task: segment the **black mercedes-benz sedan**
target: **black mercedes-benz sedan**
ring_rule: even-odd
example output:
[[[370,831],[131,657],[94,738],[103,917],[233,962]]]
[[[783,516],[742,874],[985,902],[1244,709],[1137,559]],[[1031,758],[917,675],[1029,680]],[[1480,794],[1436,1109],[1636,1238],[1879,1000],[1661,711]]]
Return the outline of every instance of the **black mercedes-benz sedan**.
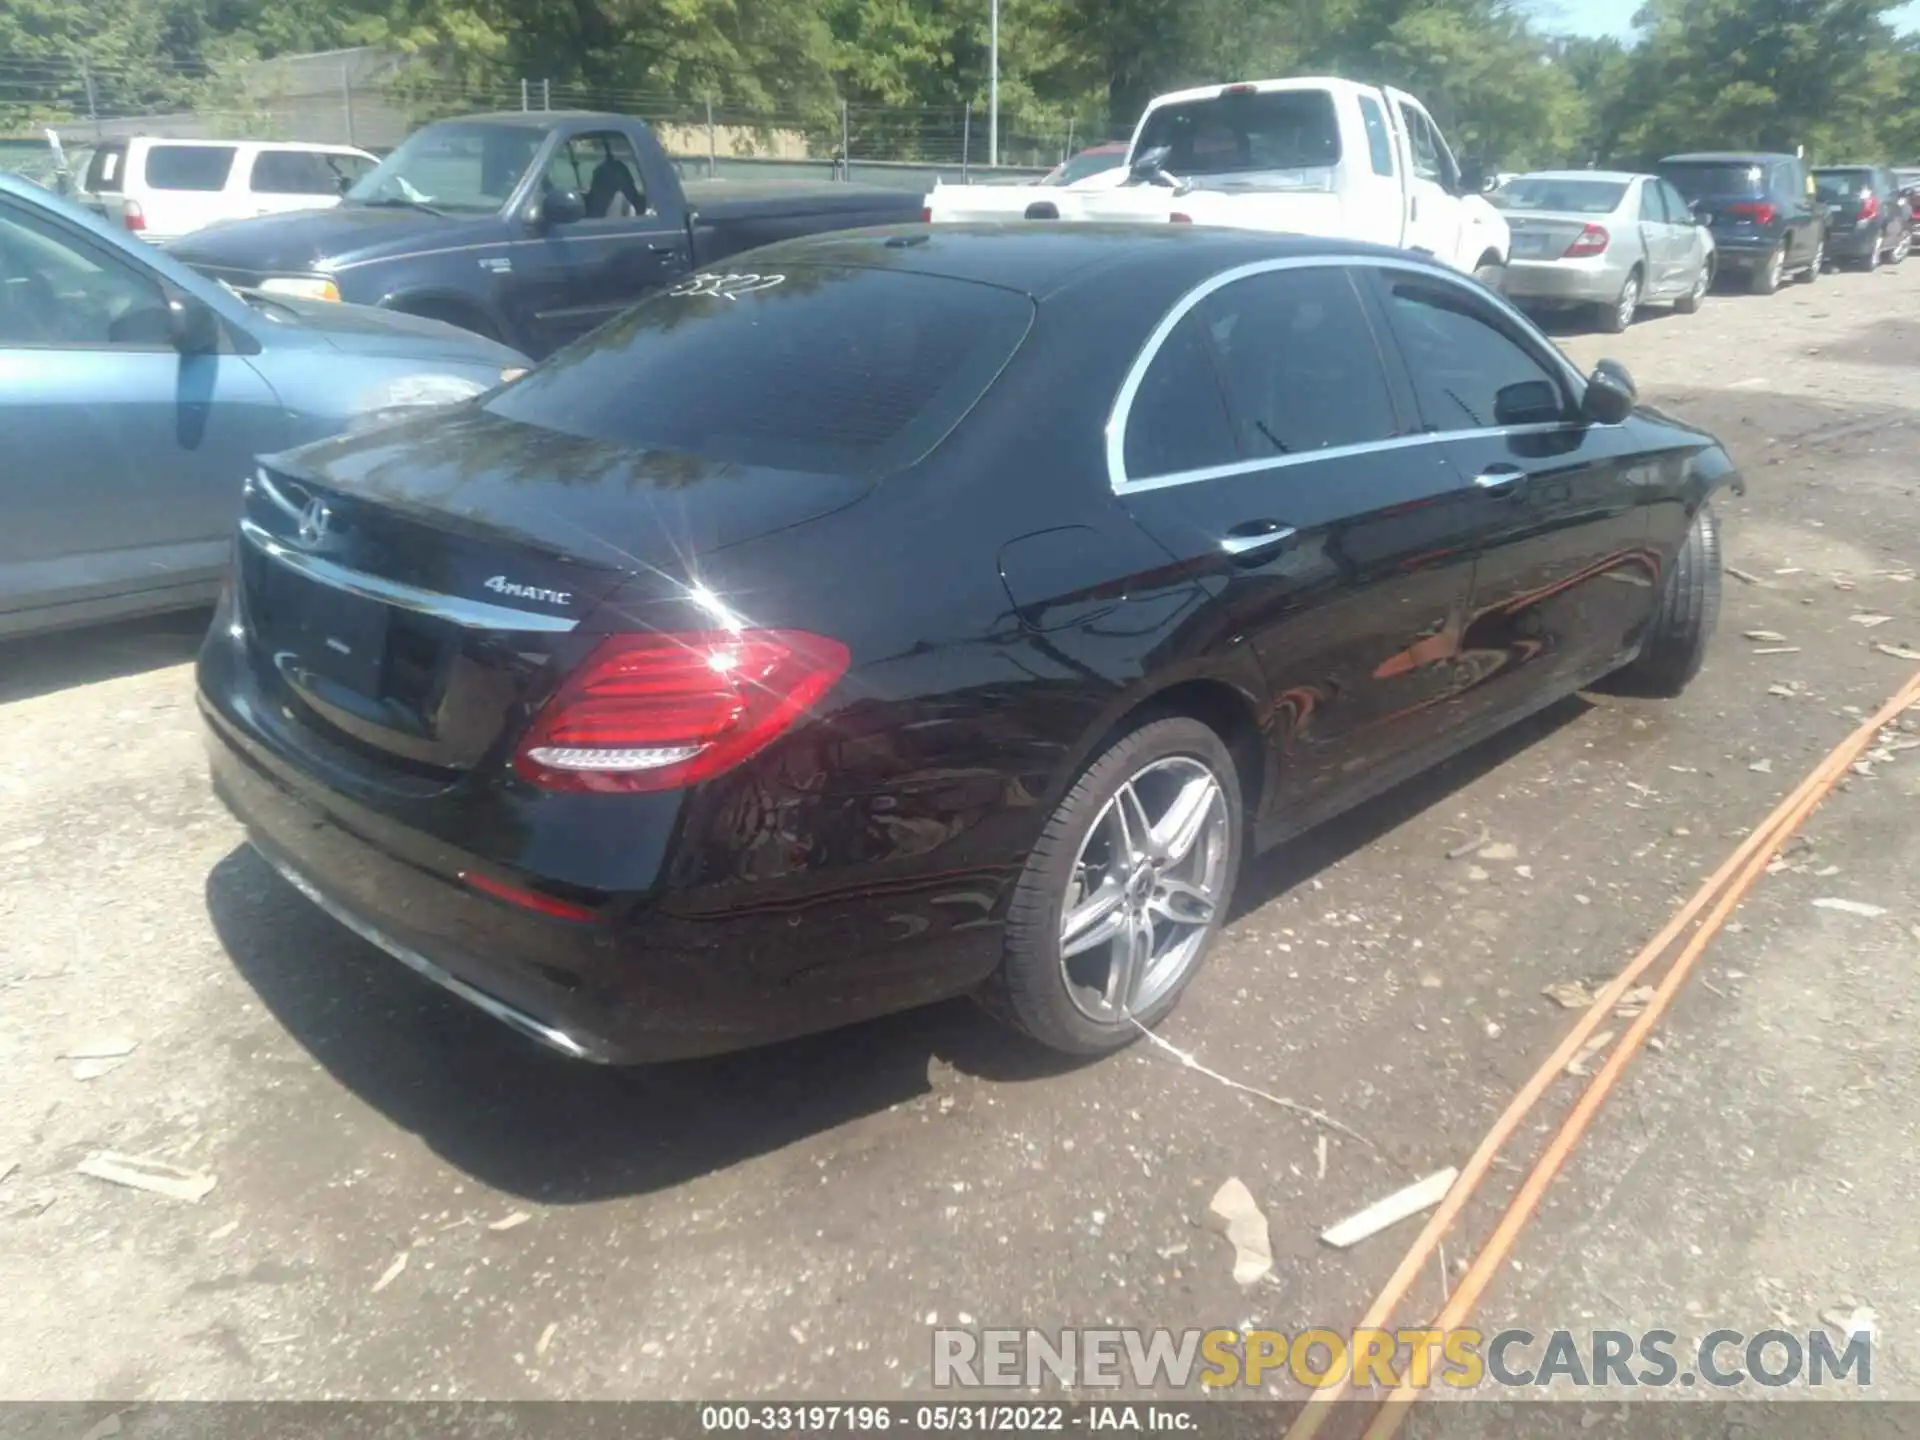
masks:
[[[215,786],[287,881],[376,946],[523,1032],[578,1058],[661,1060],[765,1042],[968,992],[1050,1047],[1091,1054],[1124,1044],[1172,1009],[1226,917],[1242,857],[1356,804],[1580,686],[1674,696],[1698,669],[1718,609],[1720,560],[1710,494],[1738,477],[1714,438],[1642,406],[1617,365],[1583,378],[1525,318],[1480,285],[1410,253],[1219,230],[1028,226],[861,231],[778,245],[677,284],[499,390],[462,407],[270,458],[247,486],[232,582],[199,663]]]

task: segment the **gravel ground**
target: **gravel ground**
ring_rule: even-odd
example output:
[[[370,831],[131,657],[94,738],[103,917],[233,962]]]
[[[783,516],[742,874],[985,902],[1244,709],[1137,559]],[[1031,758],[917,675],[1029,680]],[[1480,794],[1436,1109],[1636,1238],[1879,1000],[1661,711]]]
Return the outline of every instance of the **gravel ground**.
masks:
[[[1317,1243],[1323,1226],[1410,1180],[1460,1160],[1570,1022],[1541,987],[1614,972],[1774,801],[1914,668],[1871,642],[1920,645],[1914,454],[1920,442],[1920,265],[1649,318],[1624,337],[1562,335],[1576,359],[1623,358],[1650,398],[1726,437],[1753,487],[1723,506],[1732,579],[1714,657],[1690,694],[1670,706],[1576,699],[1250,868],[1233,926],[1165,1035],[1223,1074],[1324,1109],[1369,1143],[1322,1132],[1143,1046],[1089,1067],[1051,1062],[959,1003],[759,1053],[626,1073],[570,1067],[430,989],[311,908],[250,854],[205,787],[188,668],[201,616],[67,635],[0,648],[0,1295],[0,1398],[891,1397],[928,1391],[930,1325],[1350,1325],[1412,1238],[1413,1224],[1340,1254]],[[1807,827],[1814,846],[1756,889],[1615,1096],[1482,1308],[1484,1322],[1566,1327],[1806,1328],[1840,1304],[1876,1310],[1875,1393],[1920,1395],[1914,1018],[1920,1013],[1919,750],[1850,780]],[[1271,1221],[1275,1272],[1245,1291],[1203,1210],[1227,1177],[1243,1179]],[[161,1156],[218,1179],[199,1204],[162,1199],[74,1173],[101,1149]],[[1519,1169],[1499,1170],[1448,1255],[1488,1229]],[[78,1080],[71,1053],[135,1045],[110,1072]],[[1574,1091],[1567,1081],[1517,1148],[1522,1161]],[[1403,1319],[1423,1320],[1440,1299],[1437,1271]],[[1817,897],[1884,906],[1876,918],[1815,907]],[[1777,631],[1792,653],[1759,656],[1749,630]],[[1445,858],[1485,826],[1492,855]]]

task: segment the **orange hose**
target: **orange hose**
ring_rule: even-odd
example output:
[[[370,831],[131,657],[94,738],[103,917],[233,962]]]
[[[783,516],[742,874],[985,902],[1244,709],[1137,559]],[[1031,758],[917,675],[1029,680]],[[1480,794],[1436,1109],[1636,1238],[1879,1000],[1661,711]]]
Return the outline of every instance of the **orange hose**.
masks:
[[[1485,1245],[1433,1323],[1436,1329],[1460,1326],[1511,1251],[1544,1194],[1618,1080],[1686,980],[1694,964],[1770,862],[1771,855],[1818,806],[1883,726],[1920,700],[1920,673],[1916,673],[1884,706],[1837,746],[1737,852],[1749,857],[1677,958],[1641,1015],[1636,1018],[1554,1135]],[[1380,1407],[1364,1440],[1393,1440],[1418,1390],[1403,1381]],[[1752,845],[1754,836],[1769,836],[1767,845]]]
[[[1761,822],[1632,961],[1599,991],[1593,1004],[1514,1097],[1464,1166],[1462,1172],[1358,1325],[1362,1329],[1381,1328],[1411,1288],[1510,1137],[1635,980],[1650,967],[1738,872],[1758,858],[1757,872],[1852,763],[1878,729],[1920,698],[1920,674],[1916,674],[1882,710],[1852,733]],[[1337,1384],[1315,1391],[1287,1434],[1287,1440],[1311,1440],[1331,1412],[1323,1407],[1343,1397],[1350,1390],[1350,1378],[1343,1376]]]

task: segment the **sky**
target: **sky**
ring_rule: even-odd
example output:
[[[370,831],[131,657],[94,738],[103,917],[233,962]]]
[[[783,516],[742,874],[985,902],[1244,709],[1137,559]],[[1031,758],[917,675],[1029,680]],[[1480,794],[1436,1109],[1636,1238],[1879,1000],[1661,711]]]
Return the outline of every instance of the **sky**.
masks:
[[[1547,29],[1558,32],[1585,35],[1612,35],[1625,40],[1632,34],[1632,17],[1641,8],[1642,0],[1540,0],[1534,8]],[[1920,0],[1911,0],[1890,14],[1889,18],[1896,28],[1905,31],[1920,31]]]

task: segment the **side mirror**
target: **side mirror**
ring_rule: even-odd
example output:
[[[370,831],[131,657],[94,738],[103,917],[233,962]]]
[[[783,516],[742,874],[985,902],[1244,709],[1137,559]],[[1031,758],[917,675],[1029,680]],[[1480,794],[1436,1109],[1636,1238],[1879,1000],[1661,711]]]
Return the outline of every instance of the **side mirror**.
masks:
[[[1161,183],[1165,180],[1164,164],[1171,154],[1171,146],[1158,146],[1143,152],[1129,164],[1129,175],[1131,180],[1142,183]]]
[[[1637,405],[1637,389],[1627,369],[1617,361],[1601,360],[1589,377],[1582,409],[1583,416],[1589,423],[1608,425],[1621,423],[1632,414]]]
[[[168,335],[175,349],[183,355],[196,355],[218,352],[221,344],[221,326],[214,311],[198,299],[177,291],[169,291],[165,298]]]
[[[538,223],[545,227],[563,226],[575,223],[585,218],[586,210],[584,199],[577,190],[554,190],[546,193],[540,202],[537,212]]]
[[[1495,395],[1494,420],[1496,425],[1506,426],[1556,422],[1564,418],[1561,393],[1551,382],[1544,380],[1530,380],[1513,383],[1502,388]]]

